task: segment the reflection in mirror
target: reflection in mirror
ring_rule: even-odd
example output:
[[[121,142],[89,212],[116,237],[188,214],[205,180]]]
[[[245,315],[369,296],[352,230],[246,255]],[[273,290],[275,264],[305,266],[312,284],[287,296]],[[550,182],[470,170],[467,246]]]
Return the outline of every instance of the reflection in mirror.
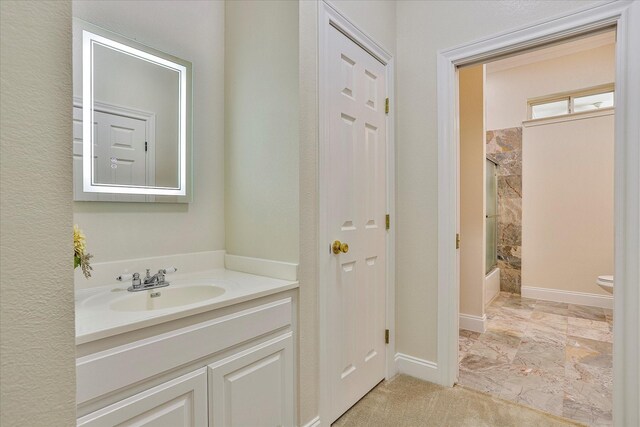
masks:
[[[121,201],[150,201],[187,202],[190,195],[189,161],[191,64],[78,20],[74,20],[74,25],[80,26],[73,37],[81,37],[82,49],[82,96],[74,85],[75,98],[74,107],[74,191],[76,200]],[[79,49],[74,49],[74,55],[80,54]]]

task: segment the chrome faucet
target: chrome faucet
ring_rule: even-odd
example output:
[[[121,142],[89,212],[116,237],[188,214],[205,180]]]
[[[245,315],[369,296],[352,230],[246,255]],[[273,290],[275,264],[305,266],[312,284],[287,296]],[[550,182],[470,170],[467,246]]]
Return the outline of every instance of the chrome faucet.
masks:
[[[140,278],[140,274],[136,272],[131,275],[126,274],[117,277],[116,279],[120,281],[124,281],[131,278],[132,284],[127,290],[130,292],[134,292],[164,287],[168,286],[171,283],[165,280],[165,275],[177,271],[177,268],[174,267],[166,269],[160,269],[157,273],[152,276],[150,274],[150,269],[146,269],[146,276],[142,279]]]

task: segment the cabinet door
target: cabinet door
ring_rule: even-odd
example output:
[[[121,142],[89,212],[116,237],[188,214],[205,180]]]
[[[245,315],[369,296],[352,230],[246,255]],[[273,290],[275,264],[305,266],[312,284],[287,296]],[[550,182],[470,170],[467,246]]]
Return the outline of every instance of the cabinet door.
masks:
[[[158,427],[207,427],[207,380],[206,367],[198,370],[167,382],[78,419],[78,426],[89,427],[133,426]]]
[[[292,331],[278,337],[255,346],[215,363],[209,365],[210,427],[229,427],[294,426],[294,368]]]

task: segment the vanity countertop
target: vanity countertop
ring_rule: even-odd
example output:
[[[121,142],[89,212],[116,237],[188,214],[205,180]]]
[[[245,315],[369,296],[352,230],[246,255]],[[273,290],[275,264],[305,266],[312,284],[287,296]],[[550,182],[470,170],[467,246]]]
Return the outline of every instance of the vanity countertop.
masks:
[[[75,301],[76,311],[76,345],[82,344],[123,333],[236,304],[298,287],[298,282],[271,278],[223,269],[211,270],[185,274],[173,274],[167,278],[173,288],[190,285],[213,284],[226,290],[223,294],[214,298],[186,305],[146,311],[115,311],[110,308],[110,304],[133,294],[126,290],[130,283],[121,283],[76,291]],[[159,288],[160,293],[166,288]],[[146,293],[151,291],[141,291]]]

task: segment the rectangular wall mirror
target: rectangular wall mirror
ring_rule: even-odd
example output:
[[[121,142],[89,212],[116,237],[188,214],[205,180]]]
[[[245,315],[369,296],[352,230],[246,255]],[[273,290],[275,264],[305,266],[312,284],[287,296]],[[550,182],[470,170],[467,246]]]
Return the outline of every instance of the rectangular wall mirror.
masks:
[[[191,63],[154,49],[78,19],[74,19],[74,98],[73,121],[74,183],[74,200],[81,201],[155,202],[190,202],[191,193]]]

